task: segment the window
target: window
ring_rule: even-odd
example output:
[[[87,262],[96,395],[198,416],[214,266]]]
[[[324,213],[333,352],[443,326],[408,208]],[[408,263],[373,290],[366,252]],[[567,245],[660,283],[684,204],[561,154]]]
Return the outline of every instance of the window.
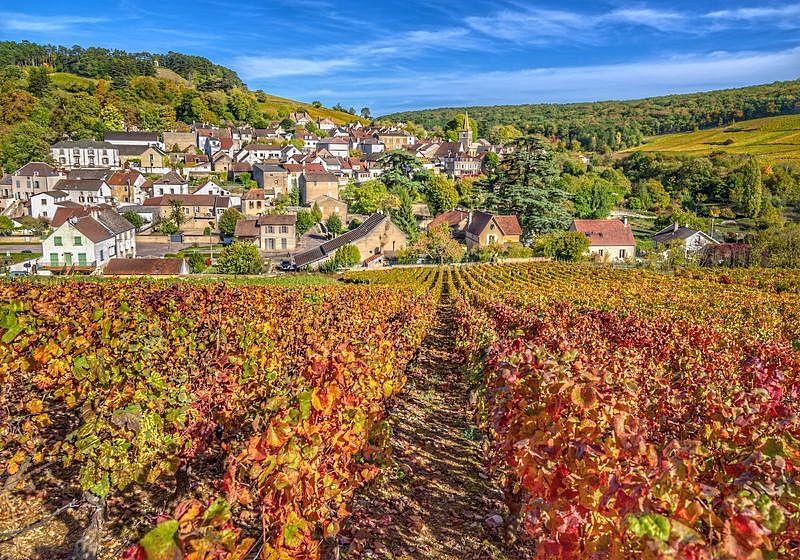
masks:
[[[268,226],[267,229],[267,233],[274,233],[274,226]]]
[[[55,236],[54,239],[54,246],[63,246],[63,241],[61,236]]]
[[[266,249],[269,250],[275,250],[276,245],[275,240],[275,238],[268,238],[266,239],[267,245]]]
[[[58,253],[50,253],[50,265],[53,266],[58,266],[59,258],[59,257]]]
[[[599,256],[603,256],[604,255],[604,251],[605,250],[601,249],[597,251]]]
[[[284,225],[280,226],[280,233],[286,234],[287,232],[288,234],[288,226]]]
[[[620,249],[619,252],[619,258],[622,259],[626,258],[626,249]]]
[[[288,246],[288,242],[286,238],[281,238],[281,249],[286,250]]]
[[[46,198],[43,198],[41,202],[42,206],[47,206],[48,202]]]
[[[74,242],[73,244],[77,246],[81,246],[82,244],[82,237],[80,236],[75,236],[74,238]]]
[[[87,264],[87,258],[86,253],[78,253],[78,265],[81,266],[86,266]]]
[[[100,260],[101,262],[105,260],[105,256],[104,251],[102,248],[99,253]]]

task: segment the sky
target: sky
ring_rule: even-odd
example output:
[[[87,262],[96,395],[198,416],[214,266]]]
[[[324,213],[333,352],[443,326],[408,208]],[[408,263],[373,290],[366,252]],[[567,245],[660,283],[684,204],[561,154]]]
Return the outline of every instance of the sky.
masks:
[[[438,0],[263,0],[259,2],[216,0],[169,0],[159,3],[124,0],[1,0],[0,5],[0,39],[157,52],[175,51],[203,56],[236,70],[250,88],[302,101],[371,109],[373,115],[418,108],[623,99],[733,87],[800,78],[800,0],[768,0],[603,2],[475,0],[457,3]]]

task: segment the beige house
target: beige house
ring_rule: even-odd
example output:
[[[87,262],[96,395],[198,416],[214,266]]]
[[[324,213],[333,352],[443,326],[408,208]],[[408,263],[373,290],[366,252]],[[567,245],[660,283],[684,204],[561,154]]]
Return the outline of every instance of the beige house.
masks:
[[[408,146],[413,144],[413,136],[401,131],[389,131],[389,132],[378,133],[378,139],[385,147],[385,151],[390,151],[400,149],[404,149]]]
[[[337,215],[343,224],[347,224],[347,219],[348,207],[347,203],[332,197],[325,195],[312,201],[312,206],[317,205],[321,212],[323,220],[327,220],[331,215]]]
[[[520,238],[522,234],[522,230],[516,215],[497,215],[476,211],[468,214],[465,232],[465,239],[468,250],[485,247],[494,244],[505,245],[515,243],[520,243]]]
[[[15,200],[27,200],[32,196],[36,194],[55,190],[55,186],[64,176],[51,166],[42,162],[29,162],[16,171],[11,176],[11,194]]]
[[[339,199],[339,181],[337,176],[331,173],[310,173],[304,172],[300,178],[300,193],[301,203],[308,206],[313,201],[323,196]]]
[[[571,225],[568,231],[576,231],[584,234],[589,240],[589,254],[601,260],[615,262],[620,262],[634,258],[636,253],[636,243],[630,226],[626,220],[610,219],[575,219]]]
[[[272,207],[271,202],[274,197],[274,192],[259,188],[249,190],[242,195],[241,211],[246,217],[260,216],[268,212]]]
[[[260,188],[274,191],[275,195],[289,194],[289,173],[282,165],[275,164],[257,163],[252,166],[252,178],[256,181]]]
[[[407,245],[407,237],[391,220],[388,215],[377,213],[372,215],[359,226],[315,248],[294,255],[293,260],[296,268],[317,268],[334,256],[337,249],[348,244],[355,245],[358,249],[363,263],[370,261],[378,255],[385,255],[390,256]]]
[[[187,219],[204,220],[216,220],[227,209],[231,206],[231,199],[227,196],[201,195],[185,195],[173,194],[148,198],[142,203],[145,207],[158,207],[158,216],[162,219],[168,218],[173,210],[173,203],[179,205]]]
[[[266,253],[287,253],[296,249],[296,214],[276,214],[261,216],[251,219],[237,221],[234,235],[237,239],[253,241],[260,251]]]
[[[163,142],[165,151],[169,152],[176,151],[183,151],[189,148],[193,148],[197,146],[197,134],[194,132],[163,132]],[[177,150],[173,149],[177,146]]]

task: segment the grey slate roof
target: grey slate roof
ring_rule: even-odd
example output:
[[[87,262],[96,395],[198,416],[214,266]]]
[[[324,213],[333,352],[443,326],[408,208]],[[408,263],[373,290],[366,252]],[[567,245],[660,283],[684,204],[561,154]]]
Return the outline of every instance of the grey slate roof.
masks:
[[[60,141],[52,145],[52,148],[84,148],[105,149],[112,150],[118,148],[111,143],[85,139],[83,140],[66,140]]]
[[[335,252],[339,248],[345,245],[359,240],[365,237],[386,220],[390,219],[388,215],[376,213],[370,216],[360,225],[354,229],[349,231],[342,235],[326,242],[315,248],[294,255],[294,262],[297,267],[303,267],[323,259]]]

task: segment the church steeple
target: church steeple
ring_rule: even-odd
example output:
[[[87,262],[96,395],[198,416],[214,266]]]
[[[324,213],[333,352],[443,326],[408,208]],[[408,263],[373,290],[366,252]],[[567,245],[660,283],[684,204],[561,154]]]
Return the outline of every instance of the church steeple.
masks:
[[[459,133],[459,141],[462,145],[464,150],[467,151],[472,143],[473,139],[470,121],[469,118],[468,113],[465,109],[464,119],[464,123],[460,132]]]

